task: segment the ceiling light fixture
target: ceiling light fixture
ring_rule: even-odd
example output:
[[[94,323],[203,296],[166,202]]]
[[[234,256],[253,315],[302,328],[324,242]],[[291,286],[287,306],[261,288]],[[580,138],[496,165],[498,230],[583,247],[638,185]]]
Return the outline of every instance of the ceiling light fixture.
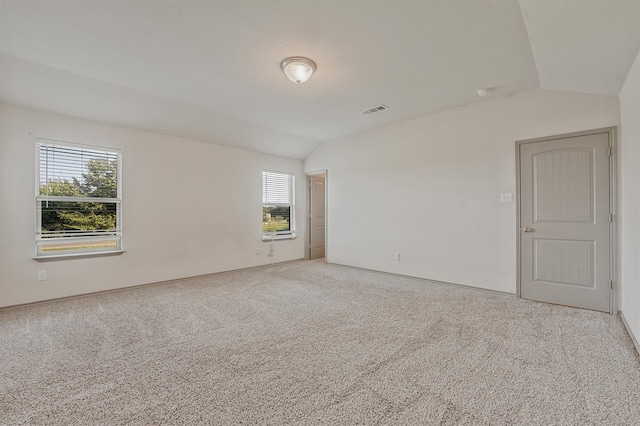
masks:
[[[282,70],[289,80],[298,84],[306,82],[316,70],[316,64],[310,59],[303,57],[291,57],[284,59],[281,63]]]

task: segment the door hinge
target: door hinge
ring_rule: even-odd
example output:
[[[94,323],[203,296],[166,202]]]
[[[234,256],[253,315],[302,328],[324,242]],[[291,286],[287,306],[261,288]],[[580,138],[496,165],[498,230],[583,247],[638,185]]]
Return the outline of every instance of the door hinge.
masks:
[[[612,290],[614,288],[613,281],[614,280],[610,280],[609,283],[609,289]]]
[[[613,214],[609,214],[609,223],[613,223]]]
[[[613,150],[612,146],[609,146],[608,149],[608,156],[611,157],[612,157]]]

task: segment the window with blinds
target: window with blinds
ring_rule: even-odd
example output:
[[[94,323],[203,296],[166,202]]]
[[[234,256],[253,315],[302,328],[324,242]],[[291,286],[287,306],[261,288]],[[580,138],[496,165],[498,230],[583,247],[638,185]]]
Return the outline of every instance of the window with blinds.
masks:
[[[36,243],[38,256],[116,251],[121,250],[121,166],[122,156],[120,151],[108,148],[92,147],[39,139],[36,142],[36,182]]]
[[[263,236],[267,238],[280,237],[295,237],[294,204],[295,180],[294,175],[286,173],[263,171],[262,176],[263,220],[262,224]]]

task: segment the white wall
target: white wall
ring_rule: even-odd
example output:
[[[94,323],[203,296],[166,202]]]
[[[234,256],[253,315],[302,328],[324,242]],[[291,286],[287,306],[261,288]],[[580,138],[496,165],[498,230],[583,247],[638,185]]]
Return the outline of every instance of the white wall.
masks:
[[[526,139],[620,125],[619,102],[617,97],[542,90],[533,90],[510,97],[494,99],[378,128],[322,144],[305,161],[305,171],[328,169],[328,261],[336,263],[514,293],[516,289],[516,203],[501,204],[498,199],[501,192],[515,193],[515,141]],[[393,261],[393,252],[401,252],[401,261]]]
[[[272,263],[268,254],[268,243],[261,242],[261,170],[266,169],[295,173],[298,182],[296,196],[298,201],[296,211],[299,235],[304,236],[304,178],[301,161],[125,128],[33,110],[0,104],[0,222],[2,226],[0,242],[0,306],[6,306],[254,266]],[[35,254],[35,137],[86,144],[119,148],[123,151],[123,245],[126,252],[119,256],[40,262],[31,259]],[[276,262],[303,258],[303,239],[276,241]],[[48,281],[37,281],[37,270],[47,270]],[[255,255],[260,246],[263,255]]]
[[[621,265],[620,279],[621,283],[621,310],[628,324],[636,338],[640,338],[640,165],[640,53],[634,63],[628,75],[620,94],[621,121],[620,154],[621,195],[620,199],[621,249],[620,261]]]

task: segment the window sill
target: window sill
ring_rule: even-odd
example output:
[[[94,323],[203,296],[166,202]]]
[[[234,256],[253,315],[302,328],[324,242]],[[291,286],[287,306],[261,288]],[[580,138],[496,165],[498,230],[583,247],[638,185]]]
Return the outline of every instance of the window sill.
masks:
[[[52,255],[36,256],[32,258],[39,262],[55,261],[77,259],[87,258],[94,257],[117,256],[122,254],[126,251],[122,250],[117,250],[113,251],[100,252],[82,253],[76,253],[60,254]]]
[[[277,235],[275,236],[265,235],[262,237],[262,241],[272,241],[290,239],[294,239],[296,238],[295,234],[291,234],[289,235]]]

